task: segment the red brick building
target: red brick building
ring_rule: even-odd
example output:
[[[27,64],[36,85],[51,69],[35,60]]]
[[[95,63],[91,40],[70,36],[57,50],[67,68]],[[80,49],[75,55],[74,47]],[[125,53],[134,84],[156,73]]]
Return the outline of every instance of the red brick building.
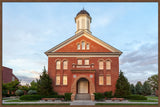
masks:
[[[53,82],[53,89],[60,94],[68,93],[72,93],[72,100],[76,99],[76,96],[83,93],[87,94],[90,96],[91,100],[94,100],[94,96],[93,93],[98,92],[102,93],[108,91],[116,92],[115,91],[115,87],[119,74],[119,56],[120,56],[122,52],[94,36],[92,34],[90,30],[90,26],[91,20],[90,14],[85,10],[81,10],[76,16],[75,19],[77,30],[75,33],[75,35],[47,51],[45,53],[48,57],[48,73],[51,78],[52,78]]]
[[[2,75],[3,73],[2,79],[3,83],[8,83],[12,81],[16,80],[20,81],[18,79],[13,73],[11,68],[5,67],[3,65],[2,70]]]

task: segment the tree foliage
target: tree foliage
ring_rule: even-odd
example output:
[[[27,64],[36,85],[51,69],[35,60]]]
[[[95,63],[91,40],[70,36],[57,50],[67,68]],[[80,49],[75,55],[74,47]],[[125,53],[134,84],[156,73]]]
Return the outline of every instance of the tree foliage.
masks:
[[[142,83],[139,81],[138,81],[135,87],[136,93],[137,94],[142,95]]]
[[[158,75],[154,75],[148,78],[148,82],[150,85],[153,91],[159,90],[158,89]]]
[[[117,81],[116,86],[115,96],[118,97],[125,97],[129,95],[130,95],[130,85],[126,77],[124,76],[122,71],[120,71],[119,77]]]
[[[151,87],[147,81],[145,81],[142,87],[142,94],[145,95],[151,95],[151,90],[152,92]]]
[[[30,84],[29,90],[37,90],[37,82],[36,82],[33,80]]]
[[[130,90],[131,94],[136,94],[136,92],[134,84],[131,84],[130,86]]]
[[[45,66],[42,73],[42,75],[40,75],[40,79],[38,80],[37,81],[37,93],[41,95],[49,95],[53,94],[52,80],[47,73],[46,68],[45,70]]]

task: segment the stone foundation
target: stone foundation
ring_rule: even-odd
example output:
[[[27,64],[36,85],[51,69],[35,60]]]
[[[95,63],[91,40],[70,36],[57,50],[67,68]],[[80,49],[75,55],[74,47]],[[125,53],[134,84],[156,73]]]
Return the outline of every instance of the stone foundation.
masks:
[[[71,97],[71,101],[74,101],[75,99],[75,94],[72,94]]]
[[[91,100],[94,101],[95,99],[95,95],[93,94],[89,95],[91,96]]]

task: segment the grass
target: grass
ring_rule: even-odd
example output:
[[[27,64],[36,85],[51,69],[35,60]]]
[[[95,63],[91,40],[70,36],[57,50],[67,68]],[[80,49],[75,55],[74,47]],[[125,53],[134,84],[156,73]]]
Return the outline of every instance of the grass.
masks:
[[[28,101],[16,99],[12,100],[4,101],[6,102],[35,102],[40,100],[32,100]]]
[[[4,105],[71,105],[68,103],[59,103],[55,104],[49,103],[51,104],[46,103],[48,104],[1,104]]]
[[[147,98],[154,99],[158,99],[158,97],[154,96],[146,96]]]
[[[126,103],[128,104],[124,103],[97,103],[94,105],[159,105],[157,104],[130,104]]]
[[[158,99],[157,101],[155,100],[129,100],[127,101],[134,102],[158,102]]]

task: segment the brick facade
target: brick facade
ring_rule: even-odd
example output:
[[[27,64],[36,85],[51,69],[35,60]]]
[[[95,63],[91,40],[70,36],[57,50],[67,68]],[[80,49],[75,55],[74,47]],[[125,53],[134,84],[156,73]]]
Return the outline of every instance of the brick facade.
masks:
[[[18,80],[18,79],[13,73],[11,68],[6,67],[2,67],[2,75],[3,73],[2,79],[3,83],[7,83],[12,81],[13,80]]]
[[[80,82],[80,80],[85,79],[88,83],[87,82],[88,87],[88,91],[87,91],[90,95],[91,96],[91,100],[94,100],[94,95],[92,94],[96,92],[103,93],[107,91],[112,91],[114,94],[116,87],[115,87],[119,74],[119,57],[122,53],[122,52],[106,43],[92,35],[90,31],[89,25],[84,25],[87,29],[80,29],[77,27],[77,31],[75,35],[65,41],[45,52],[45,53],[48,57],[48,73],[51,78],[52,78],[54,91],[58,92],[58,94],[71,93],[72,93],[71,99],[74,100],[76,95],[79,91],[78,85]],[[83,28],[83,22],[85,18],[91,22],[91,19],[89,15],[90,14],[83,10],[81,12],[77,14],[76,23],[80,23],[78,21],[82,22],[82,24],[76,26],[80,26]],[[106,84],[106,77],[108,74],[111,78],[111,84]],[[60,84],[56,85],[56,75],[60,76]],[[67,76],[67,85],[63,85],[63,76]],[[99,85],[99,76],[103,76],[103,85]],[[67,61],[68,62],[67,67],[67,69],[63,69],[63,61]],[[60,60],[60,69],[56,69],[56,62]],[[103,61],[103,69],[99,69],[99,61]],[[106,69],[106,62],[110,60],[110,69]],[[89,64],[87,65],[84,64],[85,59],[89,59]],[[79,59],[83,60],[82,61],[82,65],[78,64],[77,60]],[[86,48],[88,44],[89,48]],[[79,47],[78,49],[78,45],[79,43]],[[90,23],[85,22],[88,24]]]

